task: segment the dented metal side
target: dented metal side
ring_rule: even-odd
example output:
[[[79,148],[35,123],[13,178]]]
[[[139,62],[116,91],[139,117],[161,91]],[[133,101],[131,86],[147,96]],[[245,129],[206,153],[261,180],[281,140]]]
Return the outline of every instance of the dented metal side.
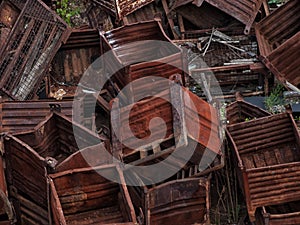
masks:
[[[300,72],[298,64],[300,63],[298,55],[300,44],[299,45],[300,33],[300,26],[299,22],[300,16],[300,5],[298,0],[291,0],[277,9],[272,13],[257,24],[255,28],[262,60],[271,71],[281,82],[287,86],[289,86],[286,81],[299,88],[300,82],[299,72]]]
[[[299,178],[298,172],[300,168],[300,159],[299,155],[300,147],[300,142],[299,133],[291,114],[284,113],[284,114],[269,116],[227,126],[227,132],[235,151],[240,178],[243,185],[249,215],[251,221],[255,221],[255,210],[259,207],[290,202],[296,200],[300,200],[300,190],[298,182]]]
[[[132,225],[136,224],[136,218],[132,203],[126,186],[123,174],[119,168],[112,164],[112,165],[103,166],[91,168],[84,168],[66,171],[54,174],[49,176],[51,191],[51,206],[53,214],[53,220],[55,225],[68,224],[106,224],[125,224]],[[112,181],[106,178],[106,176],[112,177],[121,184]]]
[[[5,27],[9,29],[9,34],[1,47],[0,52],[1,57],[0,62],[0,79],[1,77],[0,87],[1,91],[10,97],[16,100],[27,100],[33,98],[33,97],[43,78],[46,74],[46,71],[49,67],[51,61],[62,42],[66,41],[69,35],[69,30],[68,26],[63,20],[47,7],[44,3],[39,0],[27,0],[24,6],[19,12],[18,16],[14,23]],[[14,3],[16,1],[5,1]],[[2,23],[2,17],[0,17],[1,21]]]

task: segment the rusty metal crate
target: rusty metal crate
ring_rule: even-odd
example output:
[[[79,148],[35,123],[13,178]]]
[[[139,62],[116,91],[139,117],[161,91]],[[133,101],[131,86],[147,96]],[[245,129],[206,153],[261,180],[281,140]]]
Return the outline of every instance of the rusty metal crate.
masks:
[[[181,224],[189,225],[196,224],[206,225],[210,224],[210,219],[209,215],[210,209],[210,178],[185,178],[187,179],[169,181],[156,185],[149,185],[147,186],[143,185],[143,180],[132,173],[125,173],[125,177],[130,182],[138,182],[141,186],[127,186],[140,223],[140,224],[151,225],[160,225]],[[137,181],[132,181],[133,178]]]
[[[257,39],[258,41],[260,53],[264,63],[280,81],[286,84],[286,81],[299,88],[300,81],[299,72],[299,66],[300,61],[299,57],[299,50],[300,26],[299,22],[300,16],[300,5],[298,0],[291,0],[277,9],[261,21],[255,26]]]
[[[117,99],[114,107],[111,112],[112,123],[120,129],[112,131],[113,152],[115,157],[122,157],[125,162],[133,162],[144,158],[150,155],[161,154],[166,150],[176,146],[178,147],[196,144],[201,155],[206,148],[214,154],[221,154],[221,143],[218,114],[215,108],[186,89],[175,83],[171,83],[169,90],[164,91],[153,97],[143,100],[131,105],[123,107],[119,105]],[[155,127],[156,122],[151,121],[154,118],[160,118],[165,122],[166,130],[159,126]],[[133,136],[143,141],[143,144],[133,141]],[[126,130],[131,129],[132,133]],[[151,128],[150,123],[154,123]],[[178,109],[173,108],[175,105]],[[195,124],[199,124],[198,128]]]
[[[73,97],[76,91],[78,83],[83,75],[95,60],[100,57],[100,39],[99,32],[94,29],[73,29],[71,34],[65,44],[63,44],[56,54],[52,61],[51,66],[51,71],[49,72],[48,89],[47,94],[51,99],[59,89],[63,89],[66,93],[63,97]]]
[[[115,90],[121,90],[127,85],[140,78],[151,76],[168,79],[171,75],[180,74],[184,84],[185,79],[184,74],[186,63],[181,49],[171,42],[164,32],[160,21],[149,21],[128,25],[112,30],[101,35],[101,53],[112,52],[109,56],[104,58],[104,71],[113,76],[111,79],[115,86]],[[145,85],[134,85],[131,93],[124,93],[127,97],[129,102],[127,104],[134,102],[134,99],[138,99],[142,90],[148,89],[155,85],[158,85],[157,91],[164,90],[164,87],[159,86],[162,80],[156,80],[147,86]],[[115,72],[116,67],[121,69],[119,71]],[[160,48],[160,52],[156,50]]]
[[[137,224],[134,210],[125,182],[123,174],[119,167],[115,165],[108,165],[92,168],[85,168],[67,171],[50,175],[51,199],[51,205],[53,216],[53,221],[55,225],[79,224],[81,225],[98,224],[133,225]],[[109,180],[103,176],[104,173],[107,176],[114,176],[114,180],[123,184],[119,184]]]
[[[226,108],[227,123],[230,124],[234,124],[242,122],[245,122],[247,119],[250,120],[272,115],[270,113],[252,104],[247,102],[242,99],[236,99],[238,100],[228,105]]]
[[[256,214],[256,224],[259,225],[293,225],[300,224],[300,202],[298,201],[293,201],[295,202],[291,202],[283,204],[277,205],[265,206],[258,210]]]
[[[93,146],[93,149],[100,149],[101,141],[97,135],[80,125],[73,122],[63,115],[54,112],[48,115],[44,121],[39,124],[31,131],[25,131],[17,133],[13,135],[4,135],[3,140],[7,167],[6,171],[7,183],[10,196],[14,199],[13,203],[16,210],[18,221],[27,224],[48,224],[48,212],[47,185],[46,174],[54,172],[57,166],[79,149],[75,140],[73,127],[81,138],[81,148]]]
[[[260,118],[227,126],[227,134],[235,153],[235,160],[240,182],[243,187],[244,193],[246,200],[248,212],[251,221],[255,221],[255,211],[259,207],[285,203],[300,199],[299,173],[300,165],[300,159],[299,155],[300,147],[300,140],[297,128],[291,114],[285,113]]]
[[[1,30],[8,29],[9,33],[5,37],[4,41],[0,48],[0,79],[1,77],[0,87],[1,91],[10,97],[16,100],[27,100],[33,97],[40,83],[45,75],[51,61],[60,46],[62,42],[66,41],[69,35],[69,29],[66,23],[43,3],[39,0],[15,1],[17,0],[6,0],[1,2],[0,9],[8,12],[8,17],[0,18]],[[20,8],[15,6],[20,5]],[[23,4],[17,4],[22,2]]]

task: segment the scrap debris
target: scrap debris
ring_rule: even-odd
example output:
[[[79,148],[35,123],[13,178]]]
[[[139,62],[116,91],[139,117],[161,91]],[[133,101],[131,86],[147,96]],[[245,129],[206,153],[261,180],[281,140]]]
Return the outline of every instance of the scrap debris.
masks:
[[[76,27],[70,27],[69,23],[56,7],[70,7],[69,0],[0,0],[0,218],[0,225],[68,225],[97,224],[144,225],[243,224],[254,223],[260,225],[285,224],[300,225],[299,153],[300,149],[300,78],[299,74],[300,0],[279,0],[276,5],[264,0],[136,0],[75,0],[69,10],[76,10],[76,4],[80,5],[80,13],[75,13]],[[133,166],[146,168],[162,164],[170,176],[157,182],[151,175],[151,170],[135,170]],[[106,57],[100,64],[97,60],[108,52],[112,52],[111,57]],[[280,108],[283,112],[276,114],[273,108]],[[186,161],[190,149],[195,149]],[[155,175],[162,175],[160,170]]]

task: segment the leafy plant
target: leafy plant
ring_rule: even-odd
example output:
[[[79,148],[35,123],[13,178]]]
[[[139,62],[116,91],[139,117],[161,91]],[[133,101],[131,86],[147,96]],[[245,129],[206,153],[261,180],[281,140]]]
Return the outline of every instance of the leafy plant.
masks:
[[[268,97],[266,97],[265,101],[265,105],[267,110],[272,113],[276,113],[280,112],[280,109],[283,108],[284,103],[283,96],[284,87],[280,84],[277,84],[272,91]]]
[[[285,2],[287,0],[269,0],[268,3],[271,4],[281,4]]]
[[[57,8],[56,11],[62,18],[63,19],[71,26],[72,25],[71,20],[72,17],[79,14],[80,12],[79,8],[74,7],[76,8],[70,6],[70,4],[69,0],[58,0],[56,3]]]

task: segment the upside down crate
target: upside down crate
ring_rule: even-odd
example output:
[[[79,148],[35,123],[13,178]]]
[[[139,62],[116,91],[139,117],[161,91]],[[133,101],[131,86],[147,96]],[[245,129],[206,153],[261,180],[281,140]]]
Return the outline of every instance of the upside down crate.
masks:
[[[47,186],[46,174],[55,172],[56,167],[71,155],[79,150],[74,135],[73,127],[81,138],[81,148],[94,146],[95,152],[100,148],[101,140],[95,134],[78,124],[74,123],[66,117],[55,112],[47,116],[46,120],[38,124],[32,131],[25,131],[12,135],[5,135],[3,139],[7,166],[6,173],[9,193],[13,200],[17,214],[18,224],[24,223],[29,224],[48,224],[48,211]]]
[[[0,13],[1,11],[0,21],[1,37],[3,32],[7,32],[6,33],[0,48],[0,79],[1,77],[0,87],[1,91],[14,99],[23,100],[27,100],[32,98],[40,83],[45,75],[49,65],[52,59],[59,48],[62,42],[66,41],[69,35],[69,29],[66,23],[52,11],[40,0],[29,0],[25,1],[11,0],[3,0],[0,5]]]
[[[152,88],[156,86],[155,91],[161,91],[165,89],[165,87],[161,85],[161,78],[169,79],[170,75],[180,74],[183,84],[185,79],[184,74],[186,65],[182,50],[178,47],[168,38],[164,32],[160,21],[148,21],[128,25],[106,32],[101,35],[101,54],[107,53],[103,56],[104,72],[112,76],[110,80],[113,84],[116,92],[123,89],[127,85],[129,86],[128,90],[124,90],[124,95],[126,96],[125,105],[131,104],[137,99],[142,96],[145,90],[155,90]],[[141,79],[149,77],[151,75],[151,81]],[[133,82],[140,79],[140,83]]]
[[[86,168],[76,169],[50,175],[51,197],[51,204],[53,216],[54,225],[73,225],[108,224],[133,225],[137,224],[134,210],[125,182],[123,174],[117,165],[107,165],[93,168]],[[113,177],[114,181],[109,180],[107,177]]]
[[[299,172],[300,168],[300,140],[297,128],[291,114],[285,113],[260,118],[227,126],[227,133],[235,152],[235,161],[238,166],[237,170],[239,175],[240,182],[243,186],[248,211],[251,221],[255,221],[255,212],[258,207],[267,206],[286,203],[291,201],[300,200]]]
[[[300,4],[299,0],[291,0],[277,9],[257,24],[255,28],[261,56],[265,64],[278,79],[286,85],[286,81],[299,88],[300,87],[299,64],[300,63],[299,52],[300,45],[299,41],[300,35]]]
[[[293,225],[300,224],[300,201],[294,201],[288,203],[276,205],[265,206],[259,209],[257,213],[256,214],[256,224],[261,225]]]
[[[206,149],[214,154],[221,154],[221,141],[217,109],[212,106],[192,93],[187,89],[172,81],[168,81],[165,86],[169,88],[153,97],[144,99],[134,104],[129,105],[125,107],[118,105],[118,99],[115,99],[115,103],[111,112],[112,125],[119,128],[112,130],[113,144],[113,152],[116,158],[121,156],[125,162],[133,162],[144,158],[149,155],[162,154],[165,150],[175,146],[178,147],[190,145],[194,145],[197,150],[203,153]]]
[[[209,214],[210,206],[210,182],[209,178],[185,178],[187,179],[169,181],[158,185],[143,185],[143,181],[132,173],[129,174],[125,172],[126,179],[135,179],[137,180],[132,182],[139,182],[140,186],[128,186],[128,188],[132,201],[141,224],[150,225],[164,225],[181,224],[188,225],[197,224],[206,225],[210,224]]]

